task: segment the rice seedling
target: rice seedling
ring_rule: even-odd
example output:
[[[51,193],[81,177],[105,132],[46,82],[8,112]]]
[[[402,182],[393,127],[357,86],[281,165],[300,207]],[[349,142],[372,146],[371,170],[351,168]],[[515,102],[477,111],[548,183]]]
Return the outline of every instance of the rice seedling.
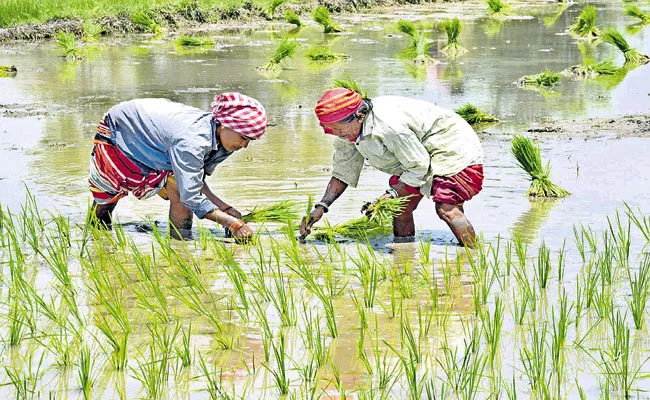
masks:
[[[639,230],[645,239],[646,241],[646,246],[650,241],[650,215],[646,216],[639,208],[639,217],[636,212],[626,203],[625,204],[627,209],[626,214],[632,222]]]
[[[97,42],[100,38],[104,31],[104,27],[100,24],[95,23],[90,20],[84,21],[82,26],[84,34],[84,41],[89,42]]]
[[[284,279],[278,266],[278,269],[274,275],[273,280],[275,290],[270,290],[271,300],[279,315],[282,326],[294,326],[296,323],[296,312],[292,287],[290,279]]]
[[[561,80],[562,74],[553,72],[547,68],[539,74],[533,75],[528,75],[521,78],[516,83],[521,86],[530,85],[534,85],[542,87],[553,87]]]
[[[596,26],[597,12],[596,7],[589,5],[585,6],[575,23],[569,26],[569,31],[578,35],[578,36],[592,38],[598,37],[600,34],[600,29]]]
[[[288,0],[267,0],[267,4],[265,10],[265,11],[270,19],[273,19],[276,11],[278,7],[285,3]]]
[[[147,398],[154,399],[164,398],[167,390],[167,385],[169,377],[169,372],[167,368],[167,360],[158,354],[154,345],[150,344],[147,359],[137,361],[137,367],[132,367],[132,377],[136,380],[140,382]]]
[[[15,367],[3,364],[3,368],[9,381],[8,385],[13,386],[17,399],[25,400],[40,399],[42,394],[38,388],[39,383],[45,372],[43,364],[45,357],[45,352],[42,353],[36,364],[34,362],[34,356],[31,351],[27,356],[27,361],[23,367],[19,369]]]
[[[557,375],[558,380],[556,388],[559,392],[561,386],[560,381],[564,365],[564,351],[570,323],[570,315],[573,305],[569,306],[566,292],[563,290],[559,298],[559,310],[557,315],[553,307],[552,316],[551,347],[551,363]]]
[[[531,300],[530,296],[527,295],[527,292],[523,291],[521,298],[518,298],[513,291],[512,296],[512,306],[511,311],[515,324],[521,326],[524,324],[528,307],[528,305]]]
[[[277,72],[281,70],[286,69],[283,64],[284,61],[292,57],[296,52],[299,45],[297,41],[288,39],[284,39],[278,43],[273,55],[267,57],[268,62],[258,68],[260,71]]]
[[[79,363],[77,372],[78,380],[84,399],[92,398],[92,389],[95,383],[95,379],[93,371],[94,363],[94,359],[88,347],[85,344],[81,349],[79,355]]]
[[[202,38],[184,35],[183,35],[174,40],[177,45],[188,47],[198,47],[213,46],[215,45],[215,41],[211,39]]]
[[[328,355],[326,351],[325,339],[322,335],[321,324],[321,316],[317,311],[315,316],[312,313],[312,309],[305,303],[303,303],[303,313],[305,324],[304,330],[300,331],[303,343],[304,343],[316,365],[319,368],[324,365]]]
[[[546,289],[550,275],[551,269],[550,254],[550,250],[543,241],[538,250],[538,256],[536,266],[535,275],[538,285],[540,289]]]
[[[153,320],[163,324],[170,321],[168,310],[167,296],[162,289],[154,259],[148,255],[144,255],[136,244],[130,239],[130,246],[132,258],[136,267],[136,281],[132,283],[133,292],[136,297],[137,302],[142,309],[151,314]]]
[[[348,76],[344,77],[346,78],[340,79],[335,79],[333,87],[338,88],[337,87],[350,89],[360,94],[364,98],[368,98],[368,92],[364,89],[361,86],[357,81]]]
[[[407,35],[412,37],[413,36],[417,33],[415,26],[412,22],[403,20],[399,20],[397,23],[397,29],[401,32]]]
[[[466,121],[471,125],[475,125],[479,124],[488,123],[498,122],[499,120],[495,117],[482,111],[475,106],[469,103],[467,103],[460,108],[453,110],[458,114]]]
[[[540,145],[534,145],[530,139],[516,133],[512,140],[511,152],[515,157],[520,167],[526,171],[530,176],[531,182],[531,186],[527,192],[527,195],[535,197],[561,197],[568,196],[570,193],[556,185],[550,181],[550,161],[544,169],[542,163]]]
[[[142,10],[135,13],[131,14],[131,20],[142,29],[142,31],[146,33],[150,33],[155,35],[163,33],[161,27],[150,14],[149,12]]]
[[[524,372],[528,379],[532,392],[539,398],[551,398],[550,391],[550,377],[547,376],[547,367],[546,338],[547,332],[545,323],[540,327],[535,324],[532,327],[532,336],[531,340],[524,348],[520,350],[520,358],[524,368]]]
[[[486,2],[488,6],[488,10],[491,15],[495,16],[499,16],[505,13],[506,7],[507,9],[507,4],[504,3],[500,0],[486,0]]]
[[[467,52],[467,49],[462,46],[458,43],[458,38],[462,29],[462,25],[458,17],[453,19],[447,19],[442,22],[441,26],[445,31],[447,35],[447,44],[442,48],[442,52],[446,54],[451,57],[454,57],[463,53]]]
[[[322,5],[312,11],[312,17],[314,21],[323,27],[323,32],[327,34],[328,33],[336,33],[341,32],[344,30],[332,21],[329,10],[326,6]]]
[[[632,314],[633,320],[635,324],[635,328],[639,330],[643,328],[645,317],[645,309],[648,298],[648,293],[647,288],[650,283],[650,257],[646,256],[642,262],[637,273],[633,276],[630,270],[628,270],[628,279],[631,291],[631,297],[627,299],[628,305]]]
[[[299,219],[298,215],[293,209],[296,204],[294,201],[290,201],[286,200],[276,204],[264,207],[256,207],[248,213],[242,216],[242,220],[247,223],[256,223],[260,224],[270,222],[287,223],[290,219],[295,220]]]
[[[459,345],[452,350],[447,342],[442,348],[442,359],[436,356],[436,362],[444,371],[446,380],[444,382],[453,392],[463,398],[475,398],[475,392],[480,386],[480,382],[483,376],[483,372],[489,357],[485,354],[479,354],[477,350],[480,342],[480,330],[476,324],[471,330],[468,337],[463,338],[462,352],[459,356]],[[463,329],[467,329],[464,325]]]
[[[184,368],[188,367],[192,365],[194,361],[194,356],[193,351],[191,347],[191,338],[192,326],[191,321],[188,325],[187,329],[181,329],[179,320],[177,324],[176,330],[180,332],[181,344],[174,347],[174,351],[176,355],[181,362],[181,366]]]
[[[629,268],[629,261],[631,241],[631,221],[628,217],[627,225],[621,222],[619,211],[615,212],[615,225],[609,217],[607,218],[609,230],[614,241],[614,246],[615,258],[619,267],[622,268]],[[613,226],[616,225],[616,228]]]
[[[309,48],[306,52],[306,57],[313,61],[328,62],[332,62],[351,58],[347,55],[342,53],[332,53],[330,46],[322,46],[314,45]]]
[[[558,281],[561,282],[564,280],[564,276],[566,264],[565,254],[566,246],[566,239],[564,239],[562,247],[559,252],[558,256],[557,267]]]
[[[4,66],[6,65],[0,65],[0,78],[14,77],[17,73],[17,67],[14,65]]]
[[[621,68],[616,67],[612,58],[608,58],[599,62],[585,65],[574,65],[562,71],[561,74],[565,76],[582,79],[592,79],[601,75],[615,75]]]
[[[614,28],[609,28],[602,33],[601,39],[605,42],[615,46],[623,53],[626,64],[644,64],[650,62],[650,57],[644,54],[640,53],[635,49],[630,47],[623,35]]]
[[[286,9],[285,14],[285,21],[298,27],[304,26],[300,19],[298,15],[290,9]]]
[[[217,372],[216,367],[209,368],[201,354],[199,354],[199,365],[204,378],[207,380],[207,386],[205,389],[208,393],[210,400],[231,400],[235,399],[234,390],[233,386],[233,394],[227,392],[223,386],[223,369],[220,368]]]
[[[637,6],[633,4],[629,4],[625,6],[625,10],[624,12],[626,16],[628,16],[639,19],[638,24],[643,25],[650,24],[650,13],[644,12]]]
[[[421,65],[434,63],[436,62],[428,53],[431,46],[431,42],[427,36],[423,33],[418,31],[414,35],[410,37],[410,45],[399,53],[399,57],[408,60],[415,65]]]
[[[489,357],[488,359],[491,366],[493,366],[498,352],[504,316],[504,311],[505,307],[501,297],[496,296],[494,310],[493,314],[487,309],[479,314],[482,324],[484,336],[488,347]]]
[[[369,252],[359,251],[359,259],[353,259],[353,263],[357,266],[356,276],[361,285],[363,293],[363,303],[365,307],[372,308],[374,305],[377,289],[379,282],[378,264],[376,260],[370,257],[371,253]],[[361,250],[361,247],[357,246],[360,250]]]
[[[276,368],[273,368],[267,363],[262,364],[271,374],[273,378],[280,395],[285,395],[289,393],[289,384],[290,384],[287,373],[286,356],[285,348],[286,344],[285,334],[281,332],[277,341],[278,345],[271,341],[271,345],[275,359],[276,364]]]
[[[57,35],[57,43],[60,48],[63,49],[66,59],[73,61],[76,60],[81,59],[81,52],[77,47],[74,33],[66,32],[58,32]]]

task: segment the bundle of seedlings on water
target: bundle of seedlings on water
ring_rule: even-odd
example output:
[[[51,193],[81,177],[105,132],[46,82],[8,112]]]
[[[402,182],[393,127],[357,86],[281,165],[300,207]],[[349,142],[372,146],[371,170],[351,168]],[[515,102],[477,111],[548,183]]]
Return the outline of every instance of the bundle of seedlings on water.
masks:
[[[586,65],[574,65],[562,71],[563,75],[576,78],[589,79],[594,78],[600,75],[612,75],[617,73],[621,68],[616,67],[612,58],[608,58],[599,62]]]
[[[278,71],[284,69],[283,62],[285,60],[292,57],[296,52],[299,45],[297,41],[293,40],[283,39],[277,46],[273,55],[268,58],[268,62],[257,69],[264,71]]]
[[[434,61],[428,54],[431,43],[427,37],[421,32],[417,30],[412,22],[401,20],[396,24],[399,31],[410,37],[410,46],[400,52],[399,57],[410,60],[415,64],[425,64]]]
[[[183,35],[175,40],[175,43],[181,46],[192,47],[210,46],[214,46],[215,44],[214,40],[208,39],[195,37]]]
[[[289,9],[287,9],[285,13],[285,20],[290,24],[296,25],[297,27],[301,27],[303,24],[300,19],[298,15],[296,13]]]
[[[351,58],[347,55],[342,53],[332,53],[330,46],[322,46],[314,45],[307,50],[306,55],[311,61],[332,62]]]
[[[564,197],[569,195],[569,192],[552,183],[550,179],[550,162],[544,167],[542,163],[540,146],[533,144],[529,138],[517,134],[513,137],[511,151],[519,165],[523,169],[530,175],[531,182],[531,186],[527,192],[527,195],[535,197]]]
[[[528,75],[521,78],[516,82],[521,86],[526,85],[536,85],[541,86],[552,87],[560,81],[562,74],[553,72],[548,68],[538,74],[534,75]]]
[[[346,88],[354,91],[360,94],[364,98],[368,97],[367,91],[361,88],[360,84],[356,81],[348,76],[342,79],[334,79],[334,88]]]
[[[569,26],[569,31],[578,35],[582,37],[587,37],[594,38],[600,36],[600,30],[596,27],[597,11],[594,6],[589,5],[584,8],[575,23]]]
[[[0,77],[6,77],[15,76],[17,73],[17,69],[15,65],[6,66],[0,65]]]
[[[290,219],[295,221],[298,217],[296,213],[293,209],[297,203],[287,200],[276,204],[264,207],[256,207],[250,212],[242,217],[242,220],[247,223],[253,222],[258,223],[274,222],[287,223]]]
[[[94,23],[89,20],[84,22],[82,26],[84,33],[84,40],[87,42],[94,42],[98,41],[104,31],[104,27],[102,25]]]
[[[397,29],[401,32],[411,37],[417,33],[415,26],[412,22],[403,20],[399,20],[397,23]]]
[[[266,8],[265,11],[268,15],[270,19],[273,19],[275,14],[276,9],[281,5],[285,3],[288,0],[268,0],[268,3]]]
[[[82,58],[80,50],[77,48],[76,44],[75,35],[70,32],[57,32],[57,42],[58,46],[64,50],[65,57],[69,60],[78,60]]]
[[[627,63],[642,63],[644,64],[650,62],[650,57],[644,54],[640,53],[635,49],[630,47],[625,39],[620,32],[613,28],[611,28],[602,33],[602,40],[617,47],[623,54]]]
[[[144,11],[139,11],[131,15],[131,19],[136,25],[140,26],[143,31],[147,33],[158,34],[162,33],[162,29],[158,23],[150,16],[148,12]]]
[[[334,33],[341,32],[344,30],[332,21],[329,10],[326,6],[321,5],[315,9],[312,13],[312,17],[314,21],[323,26],[324,33]]]
[[[453,57],[468,51],[458,43],[458,38],[462,29],[462,25],[458,17],[450,20],[448,19],[444,20],[441,25],[444,30],[446,31],[448,40],[447,44],[442,48],[442,52],[446,54],[451,57]]]
[[[630,4],[625,7],[625,15],[639,19],[638,25],[643,25],[650,24],[650,13],[645,12],[640,9],[635,5]]]
[[[500,0],[486,0],[488,6],[488,10],[491,15],[497,16],[503,14],[507,6],[507,5]]]
[[[454,111],[461,116],[467,122],[472,125],[484,123],[489,123],[498,122],[499,120],[495,117],[482,111],[475,106],[469,103],[467,103]]]

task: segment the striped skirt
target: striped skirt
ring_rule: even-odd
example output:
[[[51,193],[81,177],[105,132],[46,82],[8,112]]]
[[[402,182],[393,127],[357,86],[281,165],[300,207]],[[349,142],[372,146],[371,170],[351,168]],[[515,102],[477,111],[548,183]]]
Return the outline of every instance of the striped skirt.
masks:
[[[111,140],[109,126],[102,120],[98,126],[90,161],[89,182],[90,190],[96,203],[101,204],[111,204],[126,196],[131,192],[137,199],[145,199],[156,195],[165,185],[172,172],[157,170],[147,170],[137,165],[124,154]]]

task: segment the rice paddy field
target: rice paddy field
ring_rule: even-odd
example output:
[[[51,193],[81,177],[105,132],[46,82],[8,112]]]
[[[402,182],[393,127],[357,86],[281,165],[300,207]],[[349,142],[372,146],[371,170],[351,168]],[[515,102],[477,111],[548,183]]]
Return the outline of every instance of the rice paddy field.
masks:
[[[19,399],[195,399],[569,399],[650,398],[650,343],[647,302],[650,279],[650,177],[649,137],[621,137],[616,130],[595,138],[582,131],[569,134],[526,132],[531,125],[547,121],[610,117],[650,112],[650,66],[626,63],[626,56],[613,45],[580,39],[569,32],[585,3],[513,3],[504,15],[490,15],[485,3],[467,3],[462,6],[434,4],[374,13],[330,16],[343,32],[329,35],[306,14],[300,30],[276,20],[265,29],[173,32],[86,42],[77,38],[75,57],[57,42],[7,43],[0,46],[0,65],[17,65],[17,75],[0,81],[0,396]],[[331,138],[322,134],[312,109],[322,92],[347,76],[357,81],[370,97],[391,94],[425,99],[456,110],[469,102],[501,121],[478,129],[485,153],[485,189],[464,208],[481,237],[481,244],[471,251],[460,247],[426,200],[415,213],[418,236],[416,243],[393,244],[391,235],[379,235],[368,242],[346,239],[328,243],[309,237],[305,243],[296,240],[296,228],[311,196],[318,200],[331,176]],[[261,100],[268,111],[271,124],[264,139],[225,161],[207,181],[216,193],[242,212],[291,200],[296,219],[252,225],[258,234],[253,244],[233,244],[218,226],[195,220],[192,241],[171,240],[166,222],[168,204],[161,199],[119,201],[113,232],[93,230],[85,224],[90,197],[86,184],[89,157],[96,124],[113,103],[137,97],[165,97],[207,110],[215,94],[235,89]],[[552,164],[551,180],[572,194],[557,200],[528,199],[529,180],[510,152],[512,136],[520,133],[539,143],[543,161]],[[335,225],[359,216],[359,208],[385,191],[389,177],[366,167],[357,189],[348,189],[326,216]],[[625,3],[593,1],[600,29],[615,28],[637,52],[650,55],[650,30],[624,14]],[[516,84],[520,78],[611,58],[619,72],[590,79],[562,78],[551,86]],[[411,21],[428,45],[427,60],[416,63],[402,57],[414,37],[397,29],[397,20]],[[464,51],[450,57],[447,32],[437,24],[458,16],[463,30],[453,32]],[[289,39],[298,43],[291,58],[280,59],[275,68],[258,68],[273,61],[279,42]],[[181,34],[199,38],[198,44],[175,42]]]

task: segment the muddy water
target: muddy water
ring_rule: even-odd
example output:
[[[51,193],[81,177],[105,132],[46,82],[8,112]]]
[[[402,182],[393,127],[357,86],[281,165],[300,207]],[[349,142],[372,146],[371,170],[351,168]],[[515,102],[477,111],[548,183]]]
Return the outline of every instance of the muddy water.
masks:
[[[26,184],[44,208],[57,209],[79,223],[89,198],[85,182],[94,126],[108,108],[116,102],[137,97],[165,97],[207,110],[215,92],[237,90],[257,98],[266,106],[272,124],[263,140],[227,160],[208,181],[218,194],[241,210],[286,199],[304,202],[309,194],[320,196],[330,176],[331,139],[320,132],[311,108],[333,79],[349,75],[361,83],[371,96],[389,94],[422,98],[452,109],[470,102],[503,120],[481,135],[484,145],[486,178],[484,191],[465,206],[469,217],[489,242],[518,230],[531,242],[543,239],[553,250],[572,240],[572,226],[581,223],[598,231],[607,227],[607,218],[625,203],[648,212],[649,139],[615,137],[584,141],[578,131],[574,137],[541,137],[543,159],[551,161],[554,182],[572,192],[572,197],[554,202],[529,201],[524,194],[529,185],[509,154],[509,134],[523,131],[530,123],[553,119],[579,119],[596,116],[605,117],[650,111],[650,66],[635,68],[619,81],[562,81],[550,94],[521,89],[512,83],[522,75],[535,74],[548,67],[556,71],[584,62],[584,56],[601,60],[612,55],[619,66],[624,59],[616,48],[605,44],[581,51],[577,40],[566,34],[566,27],[576,18],[582,7],[551,4],[515,13],[521,16],[499,23],[480,17],[485,11],[476,5],[460,16],[465,26],[459,40],[470,52],[452,61],[437,51],[447,42],[444,34],[436,30],[431,54],[441,63],[412,71],[395,57],[409,42],[392,28],[395,19],[430,19],[431,10],[420,9],[342,19],[346,34],[324,36],[316,26],[304,27],[297,36],[302,46],[298,55],[287,63],[288,69],[273,77],[262,76],[254,68],[264,63],[276,39],[290,30],[284,24],[265,31],[224,32],[210,35],[219,43],[214,50],[186,50],[164,40],[113,40],[95,45],[87,60],[77,63],[66,62],[52,43],[5,45],[0,52],[0,64],[15,64],[20,71],[15,79],[0,79],[0,177],[2,204],[17,209],[24,198]],[[369,168],[363,173],[359,189],[350,189],[332,208],[328,216],[333,223],[358,215],[359,206],[384,191],[388,177]],[[632,20],[622,16],[622,5],[617,3],[599,4],[599,26],[612,26],[624,32],[631,46],[650,55],[650,27],[631,34],[625,28]],[[432,238],[435,257],[441,257],[454,238],[434,214],[432,205],[423,202],[415,215],[421,235]],[[121,201],[116,213],[123,222],[165,218],[167,204],[159,198],[144,202],[128,199]],[[352,57],[350,61],[324,65],[307,61],[302,52],[311,44],[325,44]],[[346,371],[357,369],[346,355],[352,354],[357,334],[350,328],[337,343],[336,358]],[[417,253],[415,245],[389,246],[390,237],[375,242],[375,247],[399,265],[402,254]],[[567,280],[573,288],[577,269],[575,248],[570,247]],[[346,388],[359,385],[361,370],[346,375]],[[260,359],[259,337],[245,346]],[[126,392],[138,391],[138,384],[129,379]],[[253,396],[270,383],[256,381]],[[587,388],[598,388],[596,381],[588,381]],[[352,326],[357,322],[342,320],[342,326]],[[447,332],[462,331],[457,323]],[[642,242],[636,239],[634,251],[638,252]],[[456,305],[460,310],[471,308],[466,305]]]

